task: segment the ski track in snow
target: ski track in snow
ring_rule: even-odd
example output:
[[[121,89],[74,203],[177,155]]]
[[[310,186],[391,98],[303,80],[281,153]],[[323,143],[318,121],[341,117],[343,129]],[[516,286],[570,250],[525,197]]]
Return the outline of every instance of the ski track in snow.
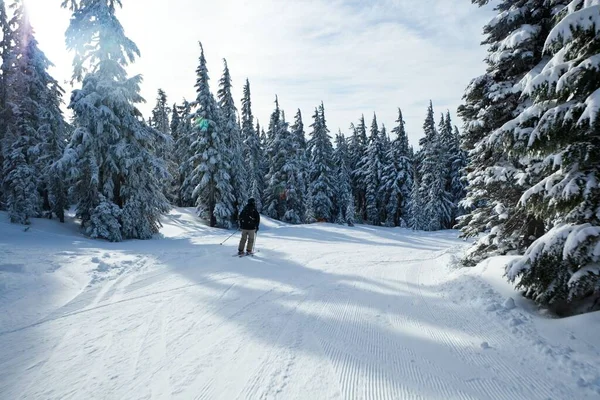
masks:
[[[257,243],[261,250],[256,256],[239,259],[230,256],[236,240],[219,247],[226,233],[200,226],[187,210],[175,210],[165,220],[164,238],[152,241],[111,244],[84,239],[66,227],[57,228],[46,222],[24,234],[14,226],[0,222],[0,241],[11,244],[0,257],[0,310],[4,315],[0,321],[0,399],[74,399],[89,398],[166,399],[264,399],[299,398],[365,399],[592,399],[600,397],[600,344],[581,339],[558,323],[551,331],[540,331],[539,316],[521,308],[505,309],[500,305],[505,299],[482,280],[467,276],[449,277],[454,272],[449,266],[465,246],[452,232],[426,234],[397,229],[320,225],[292,227],[266,220]]]

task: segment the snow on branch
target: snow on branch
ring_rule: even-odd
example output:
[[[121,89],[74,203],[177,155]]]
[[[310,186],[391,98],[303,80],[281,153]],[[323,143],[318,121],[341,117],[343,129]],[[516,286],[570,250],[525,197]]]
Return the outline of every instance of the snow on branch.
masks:
[[[561,43],[571,41],[574,31],[578,29],[582,29],[586,31],[594,29],[595,33],[600,32],[600,0],[573,0],[567,7],[567,14],[552,30],[548,36],[544,46],[544,50],[549,50],[552,45],[557,42]],[[578,8],[583,2],[583,6],[580,10]]]

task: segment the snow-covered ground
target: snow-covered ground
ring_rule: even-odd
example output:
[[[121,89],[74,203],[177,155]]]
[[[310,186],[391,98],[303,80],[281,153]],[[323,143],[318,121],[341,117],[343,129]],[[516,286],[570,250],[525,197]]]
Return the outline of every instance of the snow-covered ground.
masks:
[[[0,221],[0,399],[238,399],[278,398],[335,399],[596,399],[600,397],[600,313],[559,320],[544,317],[528,302],[520,298],[502,278],[502,259],[494,259],[473,269],[457,269],[453,266],[465,245],[451,232],[426,234],[397,229],[327,225],[291,226],[265,220],[258,235],[258,255],[240,259],[231,256],[236,250],[235,238],[220,247],[228,233],[200,225],[190,210],[175,210],[167,217],[160,240],[109,243],[82,238],[73,222],[61,225],[53,221],[36,220],[30,229],[8,224],[3,213]]]

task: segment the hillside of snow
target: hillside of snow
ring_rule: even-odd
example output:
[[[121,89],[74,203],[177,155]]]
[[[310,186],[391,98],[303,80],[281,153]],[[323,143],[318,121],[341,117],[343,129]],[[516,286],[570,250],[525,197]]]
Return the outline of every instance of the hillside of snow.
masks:
[[[505,258],[492,259],[472,269],[458,269],[455,264],[467,244],[456,238],[456,232],[425,233],[366,226],[349,227],[327,224],[292,226],[265,219],[257,238],[258,253],[253,257],[235,258],[238,236],[219,246],[232,233],[207,227],[198,222],[192,210],[174,209],[164,220],[160,237],[153,240],[112,243],[84,238],[73,219],[64,224],[36,219],[30,229],[8,223],[6,214],[0,213],[0,398],[5,399],[255,399],[259,398],[402,399],[597,399],[600,395],[600,312],[559,320],[544,316],[528,301],[520,297],[502,277]]]

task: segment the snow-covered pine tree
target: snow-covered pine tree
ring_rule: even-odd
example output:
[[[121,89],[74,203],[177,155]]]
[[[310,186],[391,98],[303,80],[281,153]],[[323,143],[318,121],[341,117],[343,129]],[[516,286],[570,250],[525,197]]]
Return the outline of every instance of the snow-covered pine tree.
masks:
[[[299,224],[303,222],[304,200],[301,185],[301,176],[300,165],[298,162],[297,158],[291,157],[286,160],[284,167],[284,170],[288,176],[285,193],[286,211],[282,219],[285,222],[293,224]],[[292,135],[288,132],[288,135],[290,144],[288,148],[290,151],[294,151],[294,144]]]
[[[391,149],[391,141],[384,123],[381,126],[379,140],[380,144],[379,153],[379,157],[381,168],[379,172],[379,187],[377,199],[379,214],[379,218],[380,224],[385,224],[388,218],[387,211],[387,207],[390,197],[390,193],[387,189],[386,183],[384,175],[386,168],[391,165],[391,161],[388,157]]]
[[[264,208],[264,196],[265,198],[264,190],[266,190],[267,184],[266,176],[267,176],[269,169],[269,161],[267,153],[268,141],[266,133],[264,129],[260,125],[259,121],[257,119],[256,131],[259,136],[262,151],[261,154],[262,158],[260,162],[263,180],[262,186],[263,188],[263,210]]]
[[[450,181],[451,183],[450,154],[453,135],[452,126],[449,113],[446,117],[442,112],[437,131],[438,134],[437,143],[439,154],[438,154],[440,166],[440,170],[443,175],[444,183],[443,181],[445,191],[448,195],[448,199],[450,202],[448,214],[444,214],[441,229],[451,229],[454,225],[454,221],[453,217],[455,213],[456,206],[452,200]]]
[[[452,133],[450,137],[450,141],[447,145],[449,178],[447,185],[447,190],[450,195],[451,200],[453,204],[453,212],[451,220],[452,222],[448,228],[455,228],[458,218],[464,214],[464,208],[460,205],[466,194],[466,186],[464,173],[467,163],[467,155],[465,151],[460,148],[460,133],[456,126],[449,127]],[[451,120],[449,111],[446,116],[446,123],[451,126]]]
[[[249,177],[244,160],[244,145],[234,100],[232,94],[232,82],[230,72],[226,61],[224,58],[224,71],[219,83],[218,98],[219,108],[222,114],[221,133],[224,137],[226,149],[228,150],[227,158],[230,169],[229,168],[230,181],[233,191],[233,205],[232,224],[237,224],[238,215],[248,198],[249,188]]]
[[[151,113],[152,123],[152,127],[156,129],[167,136],[171,133],[169,117],[169,113],[171,113],[171,110],[168,105],[167,95],[163,89],[158,89],[157,95],[156,104],[154,108]]]
[[[53,168],[53,163],[61,157],[64,149],[66,137],[66,125],[60,108],[63,92],[56,80],[49,75],[48,70],[52,64],[38,47],[23,1],[17,0],[11,5],[14,11],[10,24],[12,28],[7,39],[13,43],[7,54],[11,67],[7,71],[6,80],[7,88],[6,92],[7,112],[3,170],[5,194],[10,217],[13,222],[29,223],[29,217],[41,215],[42,210],[49,216],[55,211],[60,220],[64,220],[64,210],[67,206],[66,195],[66,185],[59,172]]]
[[[450,195],[446,192],[446,166],[444,149],[442,144],[440,135],[435,128],[434,112],[432,103],[430,102],[427,113],[426,119],[423,126],[425,137],[420,140],[421,148],[419,157],[421,159],[419,175],[420,182],[419,191],[419,202],[422,206],[422,208],[413,207],[412,213],[423,213],[422,218],[414,218],[414,220],[420,220],[424,224],[416,227],[416,229],[429,231],[436,231],[444,228],[444,223],[450,219],[452,206],[450,199]]]
[[[62,97],[64,92],[56,80],[46,73],[40,76],[44,77],[41,87],[45,87],[44,99],[39,103],[42,107],[39,119],[38,135],[40,139],[40,145],[37,159],[38,171],[42,174],[39,188],[42,198],[42,207],[47,217],[51,218],[54,213],[60,222],[64,222],[65,212],[69,205],[68,192],[69,183],[66,178],[66,171],[62,170],[60,162],[68,141],[70,132],[68,124],[65,122],[61,107],[63,103]]]
[[[171,114],[169,128],[172,140],[172,148],[170,156],[173,164],[169,167],[175,170],[171,173],[171,183],[169,199],[171,203],[179,206],[180,193],[181,185],[179,169],[181,164],[181,160],[178,154],[177,144],[179,140],[179,126],[181,123],[180,106],[174,103],[171,108]]]
[[[177,180],[177,199],[176,204],[180,207],[193,207],[194,203],[192,194],[194,189],[188,181],[186,182],[187,177],[191,174],[193,168],[189,161],[193,155],[191,151],[191,144],[195,141],[194,136],[192,118],[192,104],[184,99],[182,103],[178,108],[179,122],[177,125],[174,135],[176,138],[174,154],[176,159],[176,163],[178,167]]]
[[[353,196],[353,204],[357,204],[358,200],[361,195],[361,193],[358,187],[358,176],[355,172],[358,170],[358,166],[361,160],[362,160],[363,150],[358,130],[352,122],[349,127],[351,134],[347,140],[348,150],[348,164],[347,166],[350,172],[352,194]],[[362,222],[362,212],[361,214],[356,207],[354,218],[358,218]]]
[[[255,199],[257,210],[262,211],[262,195],[264,188],[264,176],[262,168],[263,158],[263,151],[261,146],[259,134],[260,127],[257,123],[256,130],[254,126],[254,117],[252,111],[250,84],[247,78],[243,91],[241,119],[241,133],[244,143],[244,161],[248,174],[248,180],[249,196]]]
[[[305,199],[306,208],[304,218],[304,222],[308,224],[311,224],[317,222],[315,215],[313,198],[309,187],[306,194],[306,201]]]
[[[297,153],[297,157],[304,157],[306,152],[307,147],[307,143],[304,128],[304,124],[302,118],[302,114],[300,109],[298,109],[294,118],[294,124],[292,125],[291,130],[294,140],[295,146]]]
[[[6,96],[6,85],[5,81],[9,67],[9,53],[11,49],[10,36],[10,28],[9,21],[4,0],[0,0],[0,59],[2,63],[0,67],[0,110],[3,110],[5,106]]]
[[[264,130],[264,128],[261,128],[260,123],[257,119],[257,123],[256,130],[259,135],[262,149],[266,149],[268,145],[268,141],[266,133]]]
[[[2,187],[3,175],[2,171],[3,167],[5,141],[8,119],[8,111],[6,107],[7,91],[6,79],[10,68],[10,62],[11,58],[9,53],[11,49],[10,42],[10,29],[4,0],[0,0],[0,33],[2,36],[0,42],[0,54],[1,58],[0,73],[0,209],[5,209],[4,195],[4,191]]]
[[[197,70],[196,90],[197,96],[194,105],[197,109],[191,115],[192,125],[191,134],[192,142],[190,148],[192,154],[185,166],[190,169],[183,184],[184,192],[187,187],[193,187],[192,197],[196,205],[199,216],[209,221],[210,226],[231,227],[231,219],[234,214],[234,195],[229,172],[231,167],[228,162],[229,154],[227,147],[227,140],[220,125],[221,115],[218,109],[218,104],[210,91],[208,69],[202,45],[200,42],[201,53]]]
[[[381,224],[380,217],[380,212],[379,208],[380,204],[379,199],[381,179],[381,172],[383,167],[381,158],[382,152],[382,145],[376,115],[374,115],[371,128],[368,146],[364,157],[361,163],[361,176],[363,176],[366,184],[366,198],[365,196],[368,224],[377,225]]]
[[[38,179],[34,164],[34,158],[31,152],[38,144],[38,139],[36,130],[37,120],[37,109],[35,101],[27,96],[33,95],[39,99],[39,93],[28,90],[27,85],[33,82],[36,78],[29,69],[32,62],[31,53],[25,49],[28,39],[33,33],[22,4],[13,3],[14,14],[12,19],[8,22],[9,28],[4,39],[8,44],[3,55],[6,68],[4,78],[5,88],[5,108],[3,117],[4,129],[3,145],[2,184],[5,206],[9,213],[10,220],[14,223],[29,224],[30,218],[38,215],[41,210],[41,201],[37,188]]]
[[[469,210],[459,223],[463,237],[474,237],[485,233],[468,252],[463,262],[467,265],[473,265],[490,256],[524,251],[530,242],[544,233],[543,223],[533,215],[517,209],[517,203],[529,184],[519,179],[525,167],[515,147],[519,145],[517,137],[510,133],[489,142],[489,137],[498,136],[494,132],[511,120],[531,101],[523,96],[519,83],[528,73],[539,66],[543,66],[543,43],[551,27],[554,14],[565,1],[530,0],[526,1],[502,0],[495,7],[499,14],[483,28],[486,38],[483,43],[488,45],[487,72],[472,81],[465,93],[463,105],[459,107],[459,114],[465,122],[461,138],[461,147],[470,154],[466,171],[468,184],[466,198],[460,205]],[[474,2],[480,6],[487,4],[488,0],[478,0]]]
[[[265,213],[275,219],[295,224],[301,223],[303,219],[303,197],[299,185],[301,178],[297,156],[297,150],[295,144],[296,139],[289,129],[289,125],[285,120],[285,116],[279,107],[278,99],[276,99],[276,108],[271,117],[268,134],[269,138],[267,152],[269,159],[269,170],[267,174],[267,183],[265,193]]]
[[[335,222],[339,224],[347,224],[353,227],[355,215],[354,204],[351,183],[350,169],[348,168],[349,158],[349,154],[347,140],[340,131],[336,136],[336,147],[334,151],[334,165],[335,163],[337,181],[335,198],[336,220]]]
[[[172,111],[168,104],[167,95],[163,89],[158,89],[155,108],[151,112],[152,116],[149,125],[163,134],[161,140],[155,145],[157,157],[163,160],[167,166],[170,178],[160,182],[163,188],[163,192],[169,201],[174,204],[177,201],[179,189],[178,181],[179,177],[177,160],[175,156],[175,140],[172,133],[169,115]]]
[[[292,208],[300,218],[300,222],[304,221],[304,217],[306,213],[306,199],[308,172],[307,145],[301,111],[298,109],[294,118],[294,122],[291,128],[292,142],[292,146],[294,150],[294,160],[295,182],[296,192],[294,198],[293,205],[288,201],[288,208]]]
[[[362,115],[358,125],[353,132],[353,139],[349,146],[350,156],[350,162],[352,170],[353,191],[354,193],[357,212],[361,222],[367,220],[367,211],[366,194],[367,186],[366,177],[364,174],[368,166],[363,163],[367,160],[366,153],[369,142],[366,131],[366,125],[364,115]]]
[[[171,108],[171,113],[172,111],[169,128],[175,144],[178,138],[177,135],[178,128],[180,123],[181,123],[181,119],[179,110],[179,106],[175,102]]]
[[[70,9],[73,13],[66,35],[67,47],[75,52],[73,80],[82,82],[82,88],[73,92],[69,106],[74,112],[75,130],[61,162],[75,182],[72,194],[77,204],[77,215],[82,221],[82,226],[88,236],[116,241],[128,238],[148,239],[160,229],[159,219],[170,207],[161,190],[160,180],[167,179],[168,175],[165,165],[155,154],[154,146],[161,138],[162,134],[144,123],[135,105],[144,100],[139,96],[141,76],[128,77],[124,67],[140,54],[134,42],[127,38],[115,12],[122,2],[115,0],[65,0],[62,7]]]
[[[541,68],[534,68],[524,81],[524,95],[532,99],[532,104],[502,129],[522,140],[524,146],[517,146],[518,155],[529,157],[528,168],[520,179],[532,184],[519,200],[519,207],[546,223],[548,230],[528,247],[524,255],[507,266],[507,276],[539,304],[547,305],[561,314],[569,314],[600,309],[600,143],[598,136],[600,121],[598,117],[600,97],[600,5],[597,1],[573,0],[560,11],[555,25],[545,39],[544,50],[550,60]]]
[[[362,157],[359,157],[361,141],[358,132],[358,130],[354,124],[355,123],[351,123],[349,128],[350,132],[350,136],[347,138],[348,154],[348,167],[353,172]]]
[[[382,174],[382,188],[388,195],[385,205],[387,213],[386,226],[399,226],[406,227],[408,224],[408,209],[413,182],[412,171],[413,167],[407,135],[401,109],[399,107],[398,112],[397,126],[391,131],[397,136],[390,146],[386,157],[387,161]]]
[[[408,213],[409,219],[408,224],[411,229],[416,230],[420,230],[427,223],[425,214],[423,211],[425,203],[425,199],[421,195],[421,184],[420,175],[417,166],[413,165],[413,185],[410,194],[410,199],[408,207],[409,215]]]
[[[333,199],[335,195],[335,186],[333,158],[333,148],[326,123],[324,106],[323,103],[316,109],[313,117],[314,121],[312,126],[311,138],[308,143],[308,150],[310,154],[309,186],[310,198],[312,202],[312,210],[317,221],[333,221]]]
[[[285,191],[288,178],[287,174],[283,169],[289,155],[287,151],[292,149],[287,147],[289,136],[287,130],[282,120],[282,114],[277,95],[275,101],[275,108],[271,115],[266,141],[267,145],[265,151],[268,164],[268,170],[266,177],[263,205],[265,214],[272,218],[281,220],[286,212]]]

